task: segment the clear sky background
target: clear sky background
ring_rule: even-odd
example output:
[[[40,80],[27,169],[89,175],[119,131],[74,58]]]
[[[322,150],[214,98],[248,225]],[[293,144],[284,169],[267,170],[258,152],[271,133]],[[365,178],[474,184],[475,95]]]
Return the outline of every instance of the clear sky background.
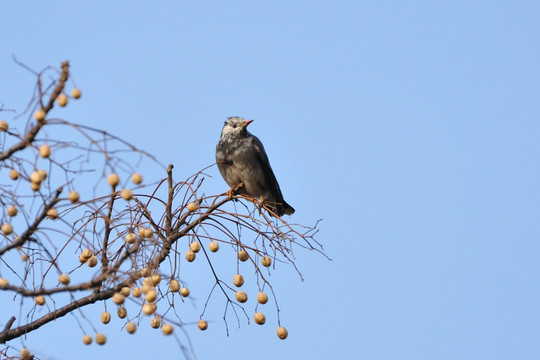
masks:
[[[539,205],[540,105],[540,3],[536,1],[337,1],[177,1],[1,2],[0,7],[0,103],[23,112],[32,93],[35,77],[12,61],[12,55],[36,71],[67,59],[83,98],[54,114],[117,134],[157,156],[164,163],[174,163],[177,178],[184,178],[214,162],[214,151],[225,117],[237,115],[256,120],[249,129],[263,141],[286,199],[297,210],[291,220],[309,225],[323,217],[318,236],[332,262],[312,252],[296,252],[304,283],[291,268],[281,268],[271,276],[279,298],[283,325],[289,329],[289,339],[281,341],[275,336],[275,317],[262,327],[243,322],[238,330],[233,321],[228,338],[221,317],[223,303],[217,302],[209,331],[186,327],[198,359],[540,359],[540,209]],[[54,325],[29,335],[24,344],[46,357],[56,359],[183,358],[175,340],[149,328],[131,336],[120,331],[120,321],[97,327],[110,337],[107,346],[82,346],[80,331],[72,317],[64,317]],[[228,189],[214,167],[205,192],[219,193]],[[197,320],[205,299],[199,299],[183,316]],[[12,315],[0,307],[0,325]]]

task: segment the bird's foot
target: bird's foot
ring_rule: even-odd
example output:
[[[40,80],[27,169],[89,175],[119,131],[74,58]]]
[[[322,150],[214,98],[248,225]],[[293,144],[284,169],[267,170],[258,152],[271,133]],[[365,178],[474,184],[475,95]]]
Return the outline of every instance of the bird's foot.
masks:
[[[235,188],[231,187],[227,192],[227,197],[230,199],[232,199],[234,194],[235,193],[242,187],[244,186],[242,182],[240,182]]]

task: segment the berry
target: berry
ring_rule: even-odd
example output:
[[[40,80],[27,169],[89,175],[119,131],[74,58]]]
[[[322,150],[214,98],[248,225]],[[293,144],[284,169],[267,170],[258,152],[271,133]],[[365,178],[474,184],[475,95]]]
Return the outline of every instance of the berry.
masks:
[[[188,262],[193,262],[195,260],[196,256],[195,252],[194,252],[190,249],[186,251],[185,257]]]
[[[131,178],[131,180],[133,183],[138,185],[138,184],[142,183],[142,181],[143,179],[141,174],[135,173],[134,173]]]
[[[61,95],[58,95],[57,99],[56,99],[59,106],[64,107],[67,105],[68,101],[68,97],[64,94],[59,94]]]
[[[268,298],[267,294],[263,292],[259,292],[257,296],[257,301],[261,304],[266,304],[268,300]]]
[[[79,201],[80,197],[79,193],[76,191],[74,190],[69,193],[68,198],[69,199],[71,203],[77,203]]]
[[[167,324],[163,326],[162,329],[163,334],[168,335],[170,335],[173,331],[173,327],[169,324]]]
[[[249,259],[249,255],[248,255],[247,251],[243,250],[240,250],[238,253],[238,259],[243,262],[244,262]]]
[[[121,192],[121,197],[125,200],[130,200],[134,197],[133,196],[132,190],[128,189],[123,189]]]
[[[190,249],[195,253],[199,252],[201,248],[201,246],[199,242],[197,241],[195,241],[190,244]]]
[[[187,208],[189,212],[193,212],[197,210],[199,207],[198,203],[192,202],[187,205]]]
[[[263,256],[261,260],[262,265],[265,267],[269,267],[271,265],[272,261],[270,257],[268,256]]]
[[[111,316],[109,312],[106,311],[101,314],[100,319],[103,324],[108,324],[110,322],[111,318]]]
[[[9,176],[12,180],[16,180],[18,179],[20,174],[19,173],[17,170],[13,169],[11,169],[9,175]]]
[[[180,288],[180,286],[178,281],[173,279],[173,280],[170,281],[169,286],[170,290],[173,292],[178,292]]]
[[[284,327],[279,327],[277,330],[277,334],[279,338],[283,340],[287,338],[288,334],[288,332],[286,328]]]
[[[95,340],[97,344],[102,345],[104,345],[106,343],[106,339],[107,340],[105,335],[101,333],[97,333],[95,336]]]
[[[204,320],[200,319],[202,320],[199,320],[198,325],[199,329],[203,331],[207,329],[208,327],[208,323]]]
[[[126,329],[128,333],[132,334],[136,332],[137,328],[136,324],[132,322],[128,322],[126,325]]]
[[[218,242],[214,241],[210,242],[209,246],[209,250],[213,252],[217,252],[219,250],[219,246]]]
[[[243,291],[237,291],[235,295],[236,300],[241,303],[245,303],[247,300],[247,294]]]
[[[35,301],[37,305],[42,306],[45,304],[45,299],[43,295],[38,295],[37,297],[36,295]]]
[[[44,110],[42,109],[40,109],[36,111],[33,116],[36,121],[41,122],[45,120],[46,114]]]
[[[83,344],[88,345],[90,345],[92,342],[92,337],[88,335],[84,335],[82,340]]]
[[[183,287],[180,291],[181,296],[184,297],[188,297],[190,293],[190,292],[189,288],[185,287]]]
[[[234,276],[233,280],[233,284],[238,287],[241,287],[244,283],[244,279],[242,275],[240,274],[238,274]]]
[[[58,279],[59,282],[64,285],[68,285],[70,283],[70,279],[68,275],[66,274],[61,274]]]
[[[118,175],[116,173],[112,173],[108,176],[107,180],[109,184],[110,185],[114,187],[118,185],[119,181],[120,181]]]
[[[260,324],[258,325],[262,325],[266,322],[266,318],[265,315],[259,312],[257,312],[256,314],[255,312],[254,319],[255,323]]]
[[[16,216],[18,212],[17,208],[15,206],[11,205],[12,206],[9,206],[7,210],[7,214],[12,217]]]
[[[74,99],[78,99],[80,98],[82,94],[80,89],[76,88],[74,88],[71,93],[71,95]]]

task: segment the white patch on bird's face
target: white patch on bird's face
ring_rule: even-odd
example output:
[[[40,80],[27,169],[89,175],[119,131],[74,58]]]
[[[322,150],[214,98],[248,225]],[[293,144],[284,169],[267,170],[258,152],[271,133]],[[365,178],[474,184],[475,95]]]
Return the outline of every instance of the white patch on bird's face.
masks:
[[[238,117],[229,117],[225,122],[221,135],[221,139],[224,140],[234,138],[241,135],[245,130],[245,119]]]

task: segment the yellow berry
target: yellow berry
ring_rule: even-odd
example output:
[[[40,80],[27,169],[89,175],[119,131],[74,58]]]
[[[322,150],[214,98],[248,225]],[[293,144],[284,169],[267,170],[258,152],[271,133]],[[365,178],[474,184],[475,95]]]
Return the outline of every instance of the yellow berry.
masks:
[[[41,186],[41,183],[40,182],[34,183],[36,182],[31,182],[31,189],[34,191],[39,191]]]
[[[64,107],[67,105],[68,101],[68,97],[64,94],[59,94],[61,95],[58,95],[57,99],[56,99],[59,106]]]
[[[1,228],[2,232],[6,235],[9,235],[13,233],[13,227],[10,223],[6,223],[1,226]]]
[[[198,203],[192,202],[187,205],[187,207],[188,211],[192,212],[196,211],[199,207]]]
[[[148,283],[147,282],[143,282],[143,287],[142,285],[141,291],[143,294],[147,294],[149,291],[154,290],[155,292],[155,288]]]
[[[41,178],[41,181],[44,181],[47,177],[47,171],[43,169],[41,169],[37,171]]]
[[[40,109],[36,111],[33,116],[36,121],[41,122],[45,120],[46,114],[44,110],[42,109]]]
[[[24,348],[22,348],[20,352],[21,356],[20,359],[23,360],[27,360],[31,359],[30,353],[28,349]]]
[[[45,297],[42,295],[37,295],[35,299],[36,304],[40,306],[43,306],[45,303]]]
[[[255,323],[260,324],[258,325],[263,325],[265,323],[266,319],[265,315],[259,312],[257,312],[256,314],[255,312],[254,319]]]
[[[142,277],[148,277],[150,274],[150,270],[146,267],[145,267],[141,269],[140,273]]]
[[[13,169],[11,169],[9,175],[9,176],[12,180],[16,180],[18,179],[20,174],[19,173],[17,170]]]
[[[157,292],[155,290],[151,290],[146,293],[146,298],[145,298],[147,302],[153,302],[157,297]]]
[[[46,145],[42,145],[39,149],[39,153],[41,157],[46,158],[48,158],[49,157],[51,153],[51,149],[50,146]]]
[[[18,212],[17,208],[15,206],[11,205],[10,205],[7,210],[7,214],[12,217],[16,216]]]
[[[4,132],[8,130],[9,126],[7,122],[3,120],[0,120],[0,131]]]
[[[154,313],[157,309],[157,305],[154,303],[145,303],[142,309],[144,314],[145,313],[146,315],[150,315]]]
[[[180,286],[178,281],[173,279],[173,280],[170,281],[169,286],[170,290],[173,292],[178,292],[180,288]]]
[[[88,335],[84,335],[82,340],[83,344],[88,345],[92,343],[92,337]]]
[[[151,283],[153,286],[157,286],[161,281],[161,275],[157,273],[156,273],[152,275],[150,279],[151,279]]]
[[[90,257],[87,261],[87,265],[92,268],[96,266],[98,261],[97,262],[97,258],[94,256]]]
[[[80,256],[86,260],[87,260],[93,256],[93,254],[91,250],[87,248],[88,249],[83,250]]]
[[[207,329],[208,327],[208,323],[204,320],[200,319],[202,320],[199,320],[198,325],[199,329],[203,331]]]
[[[185,287],[183,287],[180,291],[181,296],[186,297],[188,297],[190,293],[190,292],[189,288]]]
[[[247,251],[243,250],[240,250],[238,253],[238,259],[243,262],[244,262],[249,259],[249,255],[248,255]]]
[[[235,295],[236,300],[241,303],[245,303],[247,300],[247,294],[243,291],[237,291]]]
[[[136,235],[133,233],[128,233],[126,236],[125,241],[130,244],[136,243],[135,242],[137,238]]]
[[[74,88],[71,93],[71,96],[76,99],[79,99],[80,98],[82,94],[80,89],[76,88]]]
[[[139,229],[139,236],[142,238],[152,238],[153,234],[153,233],[152,229],[143,227]]]
[[[161,319],[158,317],[153,317],[150,322],[151,327],[155,329],[159,328],[161,324]]]
[[[28,261],[29,258],[27,254],[22,254],[21,256],[21,260],[24,261]]]
[[[110,185],[114,187],[118,185],[120,180],[119,179],[118,175],[116,173],[112,173],[108,176],[107,180],[109,184]]]
[[[162,328],[162,330],[163,334],[168,335],[170,335],[173,331],[173,327],[169,324],[165,324]]]
[[[257,301],[261,304],[266,304],[268,300],[268,295],[263,292],[259,292],[257,296]]]
[[[30,181],[33,183],[41,183],[43,180],[42,176],[38,171],[34,171],[31,175],[30,177]]]
[[[48,218],[54,220],[58,218],[58,211],[54,208],[52,208],[48,210],[47,213]]]
[[[185,257],[188,262],[193,262],[195,260],[196,256],[195,252],[194,252],[190,249],[186,251]]]
[[[135,286],[132,290],[132,292],[133,296],[137,298],[141,296],[142,292],[140,288],[136,287]]]
[[[100,319],[103,324],[108,324],[110,322],[111,318],[111,316],[109,312],[106,311],[101,314]]]
[[[118,317],[122,319],[126,317],[127,315],[127,311],[125,307],[119,307],[117,311],[117,313]]]
[[[76,191],[74,190],[69,193],[68,198],[69,199],[71,203],[77,203],[79,201],[80,197],[79,193]]]
[[[199,252],[201,248],[201,246],[199,242],[197,241],[195,241],[190,244],[190,249],[195,253]]]
[[[272,259],[268,256],[263,256],[261,260],[262,265],[265,267],[269,267],[271,264],[272,263]]]
[[[68,285],[70,283],[70,279],[68,275],[66,274],[61,274],[58,279],[59,283],[63,284],[64,285]]]
[[[120,293],[123,295],[125,296],[123,297],[128,297],[131,293],[130,288],[126,286],[122,288]]]
[[[240,274],[238,274],[234,276],[233,280],[233,284],[238,287],[241,287],[244,283],[244,279],[242,275]]]
[[[126,325],[126,329],[128,333],[132,334],[136,332],[137,328],[136,324],[132,322],[128,322]]]
[[[131,178],[131,181],[135,184],[141,184],[143,179],[141,174],[135,173],[134,173]]]
[[[0,278],[0,287],[8,286],[9,285],[9,281],[8,280],[4,278]]]
[[[213,252],[217,252],[219,250],[219,246],[218,242],[214,241],[210,242],[209,246],[209,250]]]
[[[277,334],[279,338],[283,340],[287,338],[288,334],[288,332],[286,328],[284,327],[279,327],[277,330]]]
[[[98,332],[95,336],[95,340],[97,344],[102,345],[104,345],[105,344],[107,339],[106,338],[105,334],[99,333]]]
[[[115,293],[112,298],[114,303],[118,305],[119,305],[123,304],[125,300],[125,296],[121,293]]]
[[[134,197],[133,196],[132,190],[128,189],[123,189],[121,192],[121,197],[125,200],[130,200]]]

